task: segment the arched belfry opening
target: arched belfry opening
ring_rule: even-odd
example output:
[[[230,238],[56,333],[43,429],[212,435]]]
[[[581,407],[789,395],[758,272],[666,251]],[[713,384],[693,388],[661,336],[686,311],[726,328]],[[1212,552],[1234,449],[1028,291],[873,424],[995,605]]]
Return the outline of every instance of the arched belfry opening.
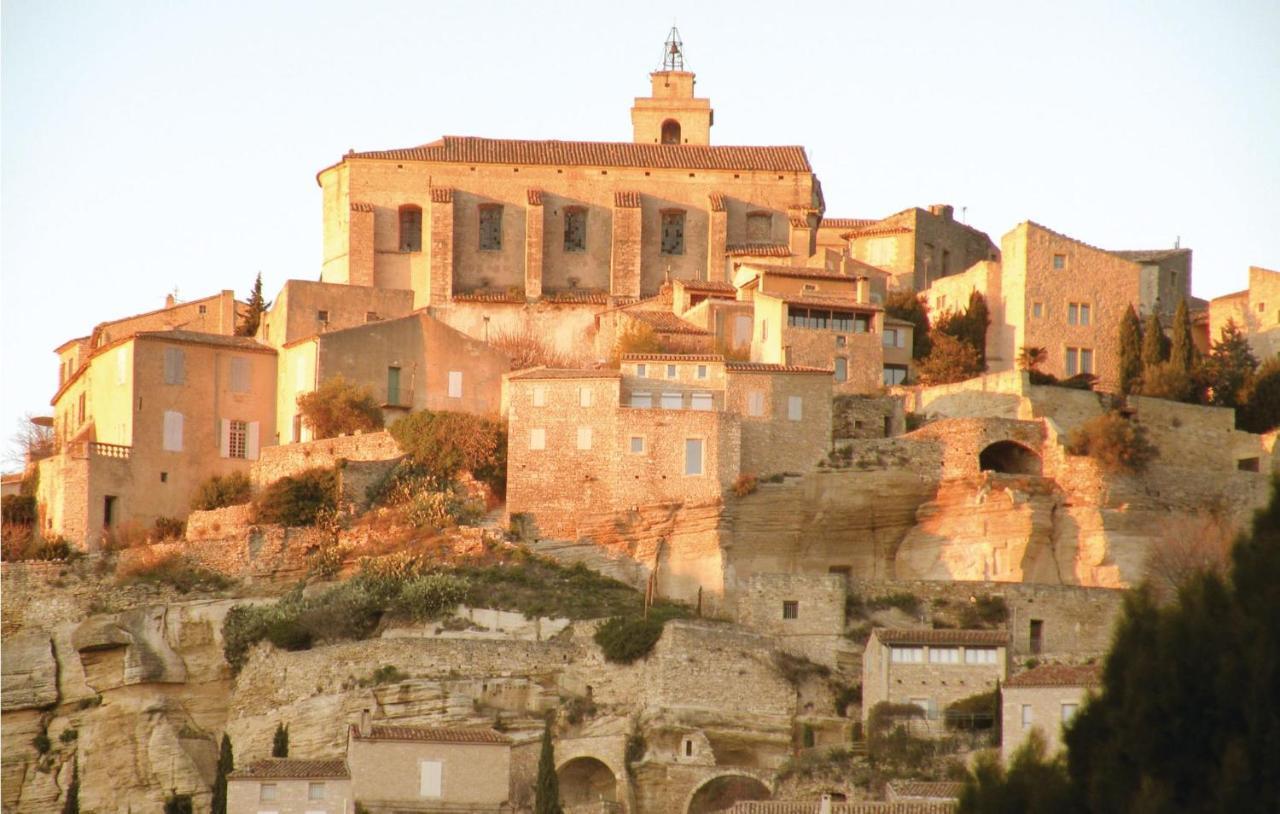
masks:
[[[1028,447],[1015,441],[1003,440],[988,445],[979,453],[979,463],[981,471],[990,471],[1005,474],[1030,475],[1038,476],[1042,474],[1042,460],[1039,454]]]
[[[671,118],[663,122],[661,130],[661,144],[681,144],[681,128],[679,123]]]

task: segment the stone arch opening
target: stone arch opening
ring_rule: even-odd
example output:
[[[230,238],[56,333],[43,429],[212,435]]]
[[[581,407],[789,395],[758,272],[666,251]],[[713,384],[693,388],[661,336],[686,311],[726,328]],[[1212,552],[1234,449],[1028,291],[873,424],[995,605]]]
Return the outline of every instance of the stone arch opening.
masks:
[[[1006,474],[1035,475],[1042,475],[1042,459],[1035,451],[1020,443],[1008,439],[990,444],[980,452],[979,461],[981,471],[990,471]]]
[[[768,800],[772,797],[768,786],[758,779],[746,775],[730,774],[712,778],[697,789],[691,797],[687,810],[688,814],[711,814],[728,810],[738,801]]]
[[[606,802],[617,802],[617,780],[613,772],[605,763],[594,757],[585,756],[571,759],[563,764],[557,771],[562,806],[567,809],[574,806],[584,806]]]
[[[661,128],[661,144],[681,144],[681,128],[680,123],[672,119],[668,119],[663,122]]]

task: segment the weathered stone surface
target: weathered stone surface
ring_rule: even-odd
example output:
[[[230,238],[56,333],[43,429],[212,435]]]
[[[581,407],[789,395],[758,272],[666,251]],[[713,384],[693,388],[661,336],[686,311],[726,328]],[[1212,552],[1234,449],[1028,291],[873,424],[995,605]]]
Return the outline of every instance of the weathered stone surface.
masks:
[[[2,689],[0,693],[0,708],[4,711],[44,707],[58,701],[57,668],[50,636],[45,632],[34,631],[6,636],[1,652],[3,668]]]
[[[120,685],[158,682],[181,683],[187,680],[186,664],[165,639],[167,606],[154,606],[126,611],[114,617],[94,617],[81,624],[72,635],[72,642],[88,669],[89,660],[102,669],[91,670],[94,679],[89,682],[98,690]]]

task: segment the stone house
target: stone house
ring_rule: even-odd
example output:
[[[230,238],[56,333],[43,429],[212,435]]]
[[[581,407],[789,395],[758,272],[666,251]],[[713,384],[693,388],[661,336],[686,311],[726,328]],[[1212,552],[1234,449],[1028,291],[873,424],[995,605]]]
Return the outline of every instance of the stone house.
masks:
[[[227,779],[227,814],[355,814],[351,774],[345,761],[339,758],[318,760],[308,759],[274,758],[256,761],[232,772]]]
[[[511,514],[533,514],[541,531],[548,536],[575,538],[590,515],[661,502],[719,501],[739,475],[808,471],[830,450],[830,371],[816,368],[727,361],[719,355],[637,354],[622,357],[621,371],[532,369],[505,376],[503,402],[509,425],[507,508]]]
[[[536,769],[538,740],[519,743],[492,729],[370,725],[366,711],[359,725],[349,728],[347,755],[355,798],[369,812],[427,811],[511,812],[519,806],[532,783]]]
[[[249,338],[176,329],[136,332],[95,348],[63,384],[53,398],[58,453],[39,462],[41,478],[38,496],[44,529],[83,546],[94,544],[105,530],[127,520],[148,526],[161,517],[185,519],[195,489],[209,476],[248,471],[262,444],[272,443],[270,432],[275,423],[276,351]]]
[[[368,286],[344,285],[302,280],[287,280],[261,319],[257,336],[260,341],[279,349],[303,339],[325,333],[406,316],[414,310],[412,292]]]
[[[874,629],[869,638],[863,658],[863,718],[865,723],[877,703],[916,704],[925,712],[925,721],[930,731],[941,731],[946,706],[964,698],[993,690],[1007,677],[1009,634],[1003,630],[920,629]]]
[[[917,206],[872,222],[851,221],[851,227],[840,236],[847,241],[848,255],[857,260],[891,272],[893,288],[923,291],[938,280],[963,271],[979,262],[1000,260],[1000,252],[985,233],[955,220],[953,206],[943,204],[930,206],[927,210]]]
[[[1244,290],[1221,296],[1210,301],[1208,311],[1208,341],[1213,342],[1221,340],[1221,333],[1228,321],[1233,321],[1247,336],[1254,353],[1260,360],[1266,360],[1280,353],[1280,272],[1255,266],[1249,268],[1248,287]]]
[[[1039,730],[1045,741],[1050,756],[1062,749],[1062,728],[1074,717],[1090,695],[1101,686],[1101,666],[1096,664],[1076,666],[1061,664],[1044,664],[1013,676],[1004,685],[1002,695],[1002,733],[1001,754],[1006,763],[1028,737],[1033,729]]]
[[[303,422],[297,398],[335,377],[369,388],[380,405],[387,425],[417,409],[446,410],[497,416],[500,408],[501,376],[510,369],[507,356],[489,344],[452,329],[423,310],[396,318],[372,320],[366,323],[328,331],[294,340],[280,347],[280,367],[276,397],[276,440],[282,444],[312,439],[311,429]]]

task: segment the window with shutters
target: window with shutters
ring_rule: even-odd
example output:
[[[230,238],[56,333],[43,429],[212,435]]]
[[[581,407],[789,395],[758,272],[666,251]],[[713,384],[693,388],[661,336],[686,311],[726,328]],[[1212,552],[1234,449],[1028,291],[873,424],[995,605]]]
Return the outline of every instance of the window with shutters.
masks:
[[[442,772],[443,764],[439,761],[424,761],[420,762],[420,796],[426,798],[440,798],[442,794]]]
[[[592,449],[592,439],[593,437],[592,428],[588,426],[580,426],[577,430],[577,448],[584,451]]]
[[[462,383],[463,375],[461,371],[450,371],[448,375],[448,398],[458,399],[462,398]]]
[[[244,358],[232,358],[230,361],[230,388],[233,393],[248,393],[250,389],[250,367],[249,360]]]
[[[546,446],[546,433],[545,428],[534,428],[530,430],[529,450],[545,450]]]
[[[420,252],[422,248],[422,209],[415,205],[404,205],[399,209],[400,227],[400,251],[405,252]]]
[[[532,391],[532,405],[535,407],[543,407],[546,403],[546,388],[543,386],[535,386]]]
[[[163,417],[163,451],[181,452],[183,448],[183,414],[175,411],[165,411]]]
[[[661,213],[661,255],[684,255],[685,212],[681,210],[666,210]]]
[[[164,383],[172,385],[185,383],[185,353],[182,348],[166,347],[164,354]]]
[[[683,408],[683,397],[682,393],[676,392],[665,392],[661,394],[660,407],[665,410],[679,410]]]
[[[890,660],[894,663],[923,663],[924,659],[924,652],[922,647],[890,647]]]
[[[247,422],[239,420],[230,420],[229,425],[228,450],[228,457],[240,459],[246,458],[248,427]]]
[[[82,424],[85,422],[87,416],[86,399],[87,394],[85,392],[81,392],[78,397],[77,410],[77,425]]]
[[[788,419],[792,421],[800,421],[802,418],[802,397],[798,396],[788,396]]]
[[[565,207],[564,212],[564,234],[563,247],[565,252],[581,252],[586,250],[586,225],[587,213],[585,208],[579,207]]]
[[[322,782],[312,782],[308,784],[308,800],[315,801],[326,799],[326,785]]]
[[[630,406],[634,408],[652,408],[653,404],[652,394],[648,392],[632,392],[630,400]]]
[[[772,224],[772,216],[769,212],[758,211],[748,213],[747,217],[746,228],[747,241],[753,243],[767,242],[771,238]]]
[[[709,411],[713,410],[713,395],[710,393],[702,393],[696,392],[691,394],[691,409],[697,411]]]
[[[757,417],[762,417],[765,413],[765,399],[763,391],[751,391],[748,395],[748,412],[750,416]]]
[[[479,249],[483,251],[502,251],[502,228],[503,206],[494,204],[487,204],[479,207]]]
[[[703,439],[697,438],[685,439],[685,451],[684,474],[688,476],[702,476],[704,471],[703,458]]]
[[[837,383],[842,383],[848,380],[848,360],[843,357],[836,357],[834,361],[834,378]]]
[[[397,366],[389,366],[387,370],[387,404],[392,405],[400,405],[401,389],[401,368]]]
[[[588,387],[581,387],[579,390],[579,399],[580,407],[588,408],[592,406],[593,402],[593,391]]]

